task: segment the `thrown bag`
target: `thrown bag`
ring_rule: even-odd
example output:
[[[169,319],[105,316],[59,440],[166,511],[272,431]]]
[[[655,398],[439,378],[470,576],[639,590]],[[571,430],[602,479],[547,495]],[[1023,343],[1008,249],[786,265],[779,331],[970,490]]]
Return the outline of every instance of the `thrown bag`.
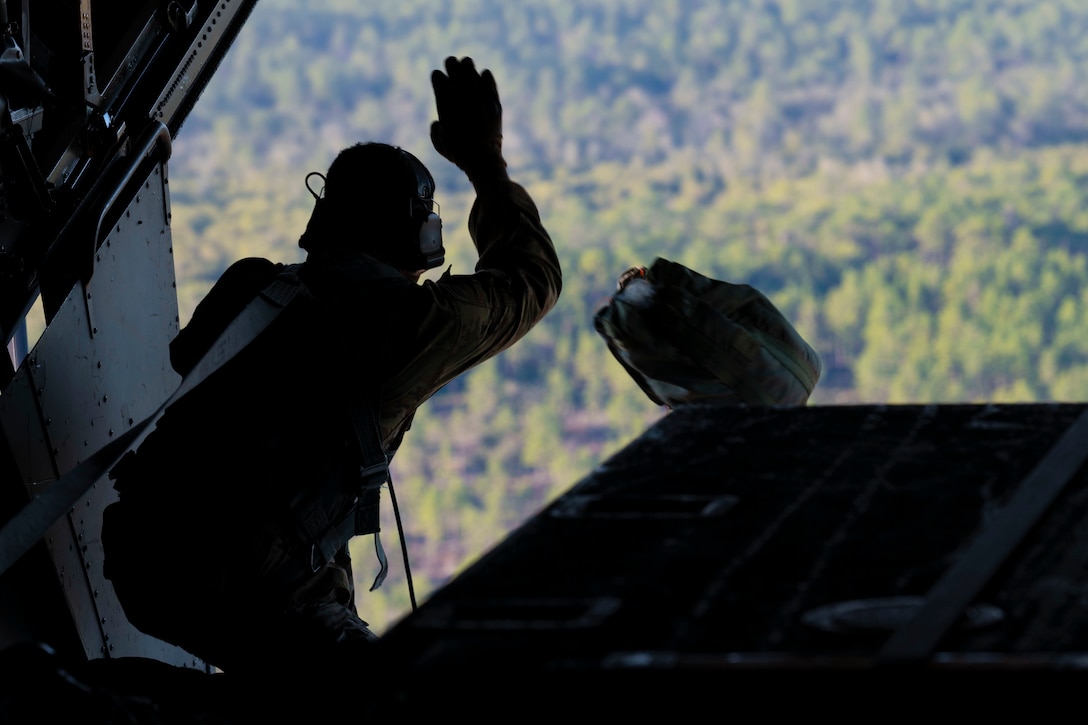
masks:
[[[633,267],[620,276],[616,293],[594,316],[594,327],[606,341],[611,352],[641,388],[657,404],[673,408],[688,403],[709,402],[754,405],[804,406],[821,376],[822,364],[819,356],[764,294],[751,286],[711,279],[675,262],[659,258],[649,268]]]

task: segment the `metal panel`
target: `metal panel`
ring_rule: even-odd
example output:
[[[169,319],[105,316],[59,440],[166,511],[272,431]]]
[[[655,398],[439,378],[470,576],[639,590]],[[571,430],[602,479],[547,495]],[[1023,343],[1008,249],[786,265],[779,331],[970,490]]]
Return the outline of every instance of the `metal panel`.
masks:
[[[30,371],[37,363],[34,355],[29,355],[23,362],[12,381],[0,397],[0,427],[11,450],[11,455],[19,470],[20,480],[24,483],[34,480],[42,480],[56,475],[46,429],[53,423],[44,419],[38,404],[38,397]]]
[[[48,489],[51,480],[79,464],[122,433],[152,414],[177,386],[180,378],[169,365],[169,341],[179,332],[165,163],[159,165],[145,179],[96,254],[94,272],[88,284],[75,286],[0,400],[0,421],[30,496]],[[139,633],[129,624],[102,569],[101,523],[103,509],[117,498],[109,481],[103,478],[48,533],[45,540],[88,659],[110,656],[146,656],[185,666],[205,667],[186,652]]]
[[[168,344],[179,329],[170,233],[166,218],[165,173],[157,166],[96,255],[96,270],[88,286],[75,286],[13,381],[13,389],[23,388],[38,400],[29,406],[25,397],[0,406],[0,417],[26,482],[48,480],[80,463],[119,434],[152,413],[181,380],[169,367]],[[36,454],[45,440],[55,460],[47,463]],[[35,431],[30,410],[38,410],[40,431]]]
[[[155,103],[151,117],[160,120],[173,129],[177,127],[178,117],[194,99],[194,91],[199,92],[199,88],[194,88],[200,76],[216,66],[226,46],[230,44],[239,27],[252,9],[254,3],[243,0],[221,0],[214,13],[210,13],[191,43],[185,55]]]

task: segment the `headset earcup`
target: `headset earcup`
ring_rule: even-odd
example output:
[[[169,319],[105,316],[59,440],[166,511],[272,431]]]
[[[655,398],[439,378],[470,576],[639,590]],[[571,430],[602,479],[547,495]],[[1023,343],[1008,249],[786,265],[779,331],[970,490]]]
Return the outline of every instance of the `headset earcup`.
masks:
[[[432,269],[443,264],[445,255],[442,237],[442,222],[438,214],[430,212],[423,220],[419,228],[418,240],[420,255],[424,265],[423,269]]]
[[[442,224],[439,215],[433,212],[430,203],[422,204],[432,200],[435,187],[434,180],[431,174],[418,158],[403,149],[399,149],[403,159],[415,180],[416,194],[420,206],[414,201],[412,215],[413,227],[417,230],[415,238],[409,241],[417,244],[420,269],[431,269],[443,265],[445,256],[441,230]]]

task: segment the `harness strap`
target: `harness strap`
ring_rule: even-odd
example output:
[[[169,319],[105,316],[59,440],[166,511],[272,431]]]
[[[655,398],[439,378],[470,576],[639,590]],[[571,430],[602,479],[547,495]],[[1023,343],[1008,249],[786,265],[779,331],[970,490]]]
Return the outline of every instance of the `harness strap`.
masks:
[[[381,586],[388,573],[388,560],[380,539],[380,490],[390,479],[388,456],[381,445],[380,426],[375,405],[363,395],[356,395],[347,406],[355,436],[353,441],[358,452],[360,461],[353,505],[337,519],[333,518],[343,494],[342,479],[335,474],[328,477],[318,485],[303,491],[290,505],[297,533],[303,544],[308,546],[309,554],[307,563],[310,573],[315,573],[332,560],[336,553],[356,535],[374,534],[376,555],[381,566],[370,591]]]
[[[392,480],[389,469],[389,457],[382,447],[380,425],[376,405],[368,401],[368,404],[348,406],[361,457],[360,477],[362,482],[362,493],[356,501],[353,519],[353,534],[357,535],[374,532],[375,552],[381,567],[369,591],[380,588],[388,573],[388,561],[380,539],[380,486]],[[368,494],[373,490],[373,498]]]

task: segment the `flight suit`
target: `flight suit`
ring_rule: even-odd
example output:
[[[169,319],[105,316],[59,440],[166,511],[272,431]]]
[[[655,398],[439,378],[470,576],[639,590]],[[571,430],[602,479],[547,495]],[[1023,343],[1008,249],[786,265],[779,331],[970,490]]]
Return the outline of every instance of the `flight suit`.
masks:
[[[417,408],[452,379],[516,343],[554,307],[561,291],[561,272],[554,246],[527,191],[506,178],[478,191],[467,226],[480,256],[473,274],[451,274],[418,284],[369,255],[313,251],[301,265],[282,265],[259,259],[243,259],[227,269],[171,345],[171,362],[182,376],[192,368],[225,325],[268,280],[279,274],[296,275],[308,291],[302,304],[289,304],[272,325],[235,357],[168,410],[135,453],[122,461],[112,474],[121,500],[107,510],[103,534],[107,573],[131,622],[145,632],[175,644],[223,669],[268,667],[348,641],[374,638],[355,612],[350,563],[343,552],[315,567],[309,550],[292,535],[292,501],[312,487],[336,490],[334,517],[354,507],[359,459],[349,406],[368,400],[377,412],[382,446],[390,458],[407,432]]]

